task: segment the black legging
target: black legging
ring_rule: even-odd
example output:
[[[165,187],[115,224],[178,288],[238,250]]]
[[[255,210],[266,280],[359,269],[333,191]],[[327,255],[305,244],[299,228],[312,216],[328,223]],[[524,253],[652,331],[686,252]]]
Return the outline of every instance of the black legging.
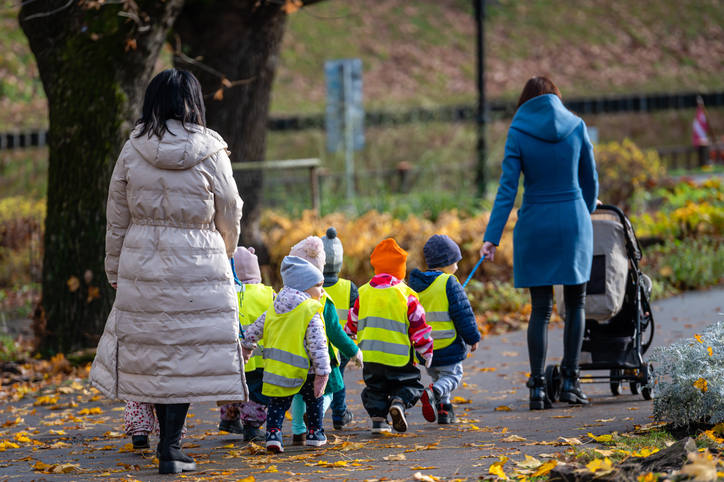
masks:
[[[532,309],[527,336],[531,376],[539,376],[544,374],[544,370],[547,348],[548,327],[553,307],[553,286],[548,286],[530,287]],[[585,329],[585,296],[587,282],[582,284],[564,286],[565,312],[566,316],[564,334],[564,353],[562,365],[568,367],[577,368]]]

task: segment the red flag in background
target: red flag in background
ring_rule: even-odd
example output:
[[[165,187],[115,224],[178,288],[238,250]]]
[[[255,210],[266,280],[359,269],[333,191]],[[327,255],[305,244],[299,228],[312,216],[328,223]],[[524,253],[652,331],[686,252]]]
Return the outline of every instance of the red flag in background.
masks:
[[[696,114],[692,124],[692,143],[694,147],[705,146],[709,144],[707,133],[710,129],[708,125],[708,120],[703,106],[700,103],[697,108]]]

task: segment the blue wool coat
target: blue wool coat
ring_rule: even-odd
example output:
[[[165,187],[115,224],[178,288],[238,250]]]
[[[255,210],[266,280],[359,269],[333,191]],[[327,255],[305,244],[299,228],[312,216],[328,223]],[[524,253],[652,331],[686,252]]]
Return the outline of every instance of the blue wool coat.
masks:
[[[565,108],[558,96],[550,94],[536,97],[523,104],[516,113],[508,134],[499,188],[484,239],[498,245],[516,197],[521,173],[524,177],[524,195],[514,232],[514,283],[517,288],[560,284],[573,285],[589,281],[593,251],[593,234],[590,214],[595,210],[598,193],[598,180],[592,146],[584,122]]]
[[[472,345],[479,342],[481,338],[472,308],[463,287],[454,277],[450,277],[446,285],[446,293],[449,305],[449,314],[455,326],[457,336],[453,343],[447,347],[434,351],[431,367],[446,366],[463,361],[467,355],[466,345]],[[423,272],[414,268],[409,277],[409,286],[417,293],[421,292],[428,288],[442,273],[438,271],[431,271]],[[422,361],[418,354],[418,360]]]

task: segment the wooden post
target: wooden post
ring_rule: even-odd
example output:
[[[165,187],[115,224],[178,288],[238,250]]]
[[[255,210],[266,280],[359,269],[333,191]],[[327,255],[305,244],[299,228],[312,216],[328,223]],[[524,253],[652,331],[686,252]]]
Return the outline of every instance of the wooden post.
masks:
[[[321,199],[319,181],[319,168],[315,166],[310,168],[310,189],[311,193],[312,209],[319,215],[321,212]]]
[[[412,169],[411,163],[404,161],[397,163],[397,168],[398,176],[399,180],[398,191],[401,194],[407,193],[409,190],[409,175]]]

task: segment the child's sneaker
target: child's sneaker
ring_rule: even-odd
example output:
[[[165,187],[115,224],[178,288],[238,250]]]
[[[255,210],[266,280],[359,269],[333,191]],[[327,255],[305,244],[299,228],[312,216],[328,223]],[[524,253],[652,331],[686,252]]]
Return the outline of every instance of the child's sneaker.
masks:
[[[438,424],[451,424],[456,422],[456,417],[454,413],[452,404],[439,403],[438,407]]]
[[[133,449],[144,449],[150,447],[148,435],[132,435],[132,441]]]
[[[430,386],[424,389],[423,393],[420,399],[422,404],[422,412],[424,417],[426,421],[431,422],[436,421],[437,417],[437,401],[435,393],[431,383]]]
[[[333,426],[335,430],[340,430],[354,419],[352,412],[348,408],[341,417],[338,417],[333,414]]]
[[[318,447],[327,444],[327,439],[324,433],[323,429],[310,428],[306,436],[306,440],[305,442],[307,446],[314,446]]]
[[[305,443],[305,434],[293,434],[292,443],[293,446],[297,446],[306,444]]]
[[[408,427],[405,415],[405,409],[400,400],[397,400],[392,402],[389,412],[392,419],[392,424],[394,429],[398,432],[406,432]]]
[[[233,421],[221,420],[218,427],[220,431],[236,434],[243,434],[243,430],[244,428],[239,420]]]
[[[372,422],[372,427],[371,431],[373,434],[386,433],[390,433],[391,429],[389,425],[387,420],[376,421],[374,419]]]
[[[272,428],[274,429],[267,429],[266,434],[266,447],[269,452],[278,453],[283,453],[284,449],[282,441],[282,434],[281,430]]]
[[[243,441],[247,442],[260,440],[264,438],[265,434],[263,430],[259,428],[248,425],[243,425],[243,429],[242,431],[243,437]]]

